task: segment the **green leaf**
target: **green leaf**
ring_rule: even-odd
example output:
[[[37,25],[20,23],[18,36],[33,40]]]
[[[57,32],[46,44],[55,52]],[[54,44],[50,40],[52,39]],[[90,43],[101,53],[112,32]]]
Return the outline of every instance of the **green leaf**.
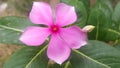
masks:
[[[113,14],[113,20],[116,22],[120,22],[120,18],[119,20],[120,16],[120,3],[119,1],[115,8]]]
[[[104,40],[106,35],[107,35],[107,29],[108,29],[110,24],[109,23],[103,12],[102,12],[97,8],[96,8],[92,9],[92,10],[89,17],[88,22],[87,24],[90,25],[94,25],[95,27],[95,29],[90,33],[89,34],[89,39],[103,40]]]
[[[119,30],[120,26],[116,24],[115,23],[114,21],[113,23],[109,29],[108,28],[108,32],[106,38],[110,38],[109,39],[111,38],[111,40],[119,40],[120,38],[120,28]],[[114,27],[113,28],[113,26],[114,26]]]
[[[120,44],[116,45],[114,47],[120,51]]]
[[[29,26],[34,25],[26,18],[20,17],[16,17],[11,16],[7,17],[4,17],[0,18],[0,43],[11,44],[22,44],[19,40],[19,38],[24,29]]]
[[[73,68],[119,68],[120,66],[120,51],[113,47],[105,43],[98,41],[97,41],[91,40],[93,41],[89,41],[87,45],[83,47],[78,50],[72,50],[74,51],[72,56],[70,60],[71,60],[71,65],[72,63]],[[75,54],[76,53],[78,54]]]
[[[117,5],[116,5],[114,10],[112,14],[112,19],[110,20],[112,20],[109,30],[108,28],[108,33],[106,37],[107,38],[111,38],[115,40],[116,40],[120,39],[120,20],[119,19],[120,15],[119,11],[120,13],[120,3],[119,1]]]
[[[39,47],[25,47],[21,49],[12,55],[6,63],[5,62],[4,68],[47,68],[48,63],[48,59],[45,52],[47,51],[45,51],[46,49],[48,47],[43,45]]]
[[[97,5],[102,4],[104,6],[100,9],[104,9],[103,10],[103,13],[105,8],[108,9],[110,10],[105,13],[110,12],[114,11],[113,10],[112,3],[110,0],[96,0],[96,4],[99,4]],[[103,8],[103,7],[104,7],[104,8]]]
[[[118,15],[119,17],[118,11],[119,13],[119,6],[118,4],[113,12],[113,8],[110,0],[97,0],[95,5],[94,8],[91,9],[90,15],[88,20],[88,24],[94,25],[96,27],[93,32],[89,33],[89,39],[90,39],[94,40],[93,39],[105,41],[112,41],[116,40],[120,38],[120,26],[119,22],[114,21],[117,19],[119,19],[119,18]],[[118,17],[118,18],[114,18],[117,17]]]
[[[105,41],[114,40],[110,38],[112,37],[107,37],[106,39],[106,37],[109,33],[108,34],[109,31],[108,30],[111,25],[112,11],[113,13],[111,2],[110,4],[109,0],[104,1],[102,0],[97,0],[97,1],[94,7],[91,9],[87,24],[90,25],[94,25],[96,28],[90,33],[89,34],[89,39],[93,39],[92,40],[94,39],[99,40],[103,40]]]
[[[47,57],[46,53],[47,45],[43,45],[39,47],[25,47],[21,49],[12,55],[7,61],[4,66],[4,68],[70,68],[70,65],[68,65],[68,62],[61,65],[57,64],[54,62],[49,61],[49,59]]]
[[[87,9],[86,9],[84,4],[82,4],[84,3],[80,1],[78,2],[77,3],[77,8],[76,6],[77,10],[76,8],[77,11],[78,19],[76,23],[76,25],[81,26],[79,27],[84,27],[86,25],[88,17]]]
[[[54,63],[56,64],[52,64],[47,67],[50,68],[73,68],[72,65],[69,60],[61,65]]]
[[[105,41],[112,41],[120,39],[120,25],[118,21],[119,20],[119,12],[118,14],[119,10],[119,5],[116,6],[114,11],[113,12],[113,8],[110,0],[97,0],[95,5],[93,9],[92,9],[88,20],[88,24],[92,24],[92,25],[96,26],[95,30],[89,34],[89,38],[92,39],[100,40]],[[98,11],[93,11],[96,9]],[[93,13],[97,12],[96,13],[96,14]],[[118,18],[116,18],[117,16]]]
[[[77,50],[73,50],[72,54],[68,60],[69,61],[67,61],[61,65],[59,65],[55,63],[50,63],[50,62],[47,57],[46,52],[46,50],[47,46],[43,45],[39,47],[25,47],[21,49],[12,55],[5,64],[4,67],[5,68],[119,68],[120,66],[120,55],[119,53],[120,51],[113,47],[105,43],[98,41],[90,40],[92,41],[89,41],[87,45]]]
[[[120,18],[119,20],[120,16],[120,12],[119,14],[120,10],[120,3],[119,1],[115,8],[112,16],[112,21],[113,19],[111,26],[108,30],[108,31],[112,33],[111,37],[112,36],[115,38],[117,39],[115,40],[120,39]],[[108,36],[109,34],[110,34],[109,32]],[[110,37],[111,36],[109,36],[109,37]]]
[[[78,1],[82,1],[84,4],[88,12],[89,12],[90,4],[90,0],[80,0]]]
[[[61,0],[61,2],[64,2],[75,7],[77,13],[78,19],[76,23],[78,26],[82,27],[86,25],[86,22],[88,17],[87,8],[86,8],[84,3],[82,1],[78,0]]]

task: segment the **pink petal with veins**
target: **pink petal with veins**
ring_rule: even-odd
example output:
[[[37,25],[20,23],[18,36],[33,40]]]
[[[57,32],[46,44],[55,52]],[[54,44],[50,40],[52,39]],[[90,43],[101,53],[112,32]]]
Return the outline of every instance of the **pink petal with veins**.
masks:
[[[36,27],[28,27],[23,33],[21,37],[20,36],[20,41],[22,41],[24,43],[29,46],[38,46],[42,44],[43,42],[44,44],[44,42],[50,34],[50,31],[49,33],[48,28]]]
[[[61,26],[64,26],[72,24],[77,20],[77,16],[75,10],[76,9],[72,6],[67,5],[63,3],[61,3],[57,5],[56,10],[56,23]]]
[[[29,17],[32,22],[32,23],[37,24],[51,25],[53,22],[52,14],[52,10],[50,6],[48,6],[50,5],[44,2],[34,2],[32,8],[32,9],[30,13]]]
[[[71,26],[73,27],[65,28],[61,28],[61,32],[60,35],[66,42],[67,43],[68,43],[70,48],[77,49],[85,45],[86,43],[87,45],[87,37],[86,33],[82,31],[79,27],[75,26]]]
[[[49,58],[50,59],[54,61],[59,64],[61,64],[66,60],[67,60],[70,55],[70,48],[69,48],[67,43],[64,42],[66,41],[62,40],[63,39],[59,37],[61,36],[54,34],[56,35],[52,35],[50,42],[48,46],[47,54]]]

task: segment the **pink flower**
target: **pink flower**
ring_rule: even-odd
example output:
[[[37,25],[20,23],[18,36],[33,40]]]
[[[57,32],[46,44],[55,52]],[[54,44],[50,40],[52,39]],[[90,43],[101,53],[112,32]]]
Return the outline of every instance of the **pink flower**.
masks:
[[[74,7],[72,6],[67,5],[63,3],[59,3],[56,7],[55,13],[56,11],[55,17],[56,17],[54,20],[51,7],[50,8],[49,4],[42,2],[34,2],[33,5],[32,9],[30,13],[30,15],[29,17],[31,21],[35,24],[42,24],[47,26],[48,27],[44,27],[32,26],[27,28],[24,32],[20,38],[20,40],[24,43],[29,46],[39,46],[44,43],[45,39],[46,40],[48,36],[51,36],[50,41],[48,45],[47,54],[48,58],[56,62],[56,63],[61,64],[69,58],[71,51],[71,49],[77,49],[83,46],[88,42],[86,42],[87,36],[86,38],[86,33],[83,31],[78,27],[76,26],[72,26],[67,28],[63,27],[66,26],[70,24],[73,24],[77,19],[77,18]]]

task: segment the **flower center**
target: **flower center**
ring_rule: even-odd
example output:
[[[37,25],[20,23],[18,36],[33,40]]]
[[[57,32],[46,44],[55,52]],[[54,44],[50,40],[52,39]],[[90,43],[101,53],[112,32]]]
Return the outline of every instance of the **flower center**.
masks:
[[[52,33],[53,32],[54,34],[54,32],[58,32],[59,31],[59,27],[56,25],[52,25],[50,29]]]

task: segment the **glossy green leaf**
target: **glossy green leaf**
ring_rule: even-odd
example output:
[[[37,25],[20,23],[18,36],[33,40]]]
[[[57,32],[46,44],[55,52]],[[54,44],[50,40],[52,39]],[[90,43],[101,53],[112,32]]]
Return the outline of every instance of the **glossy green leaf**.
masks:
[[[19,17],[14,17],[8,16],[10,17],[4,17],[0,18],[0,43],[11,44],[22,44],[19,40],[20,35],[26,27],[33,25],[27,18]]]
[[[5,68],[47,68],[48,61],[45,51],[47,47],[48,46],[43,46],[45,45],[38,47],[25,47],[21,49],[12,55],[5,64],[4,67]]]
[[[92,40],[94,41],[89,41],[87,45],[83,47],[78,50],[72,50],[74,51],[72,56],[71,59],[71,63],[73,67],[74,68],[119,68],[120,66],[120,55],[119,53],[120,51],[113,47],[105,43],[98,41],[96,41]]]
[[[12,55],[7,61],[4,66],[4,68],[62,68],[67,67],[65,68],[70,68],[70,64],[69,66],[68,63],[65,63],[61,65],[57,64],[52,61],[53,62],[49,61],[49,60],[46,54],[47,45],[43,45],[39,47],[25,47],[21,49]]]
[[[100,0],[97,0],[97,1],[94,7],[91,9],[88,21],[88,23],[86,24],[90,25],[94,25],[96,28],[90,33],[89,34],[89,39],[103,40],[105,41],[114,40],[110,38],[112,37],[107,37],[109,31],[108,30],[111,25],[112,21],[111,19],[112,17],[112,11],[113,13],[111,2],[110,4],[109,0],[104,1]]]
[[[92,40],[94,41],[89,41],[87,45],[83,47],[78,50],[73,50],[73,51],[69,59],[61,65],[59,65],[55,63],[50,63],[48,59],[46,54],[46,50],[47,46],[41,45],[43,46],[37,47],[25,47],[21,49],[12,55],[6,63],[5,62],[4,68],[119,68],[120,66],[120,55],[119,53],[120,51],[113,47],[105,43],[98,41],[96,41]]]

